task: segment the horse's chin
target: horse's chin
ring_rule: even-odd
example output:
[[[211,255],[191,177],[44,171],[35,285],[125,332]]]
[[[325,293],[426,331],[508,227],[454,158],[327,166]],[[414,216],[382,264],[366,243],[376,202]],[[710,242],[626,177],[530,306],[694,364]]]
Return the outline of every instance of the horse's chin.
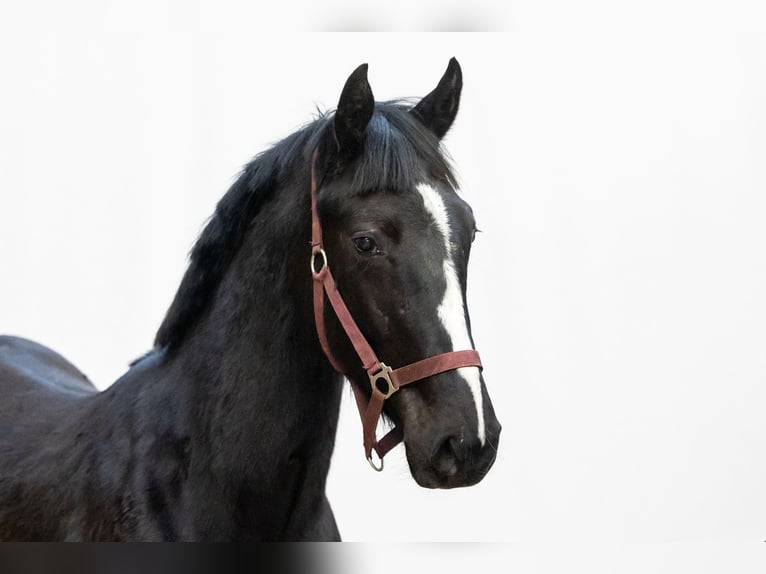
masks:
[[[414,460],[410,457],[408,448],[408,463],[412,477],[419,486],[431,489],[449,489],[473,486],[482,481],[494,463],[495,456],[482,468],[468,472],[459,470],[456,465],[450,465],[437,469],[429,460]]]
[[[483,473],[477,476],[454,475],[450,476],[441,475],[430,469],[417,470],[410,468],[413,478],[419,486],[431,489],[449,489],[473,486],[482,480],[487,473]]]

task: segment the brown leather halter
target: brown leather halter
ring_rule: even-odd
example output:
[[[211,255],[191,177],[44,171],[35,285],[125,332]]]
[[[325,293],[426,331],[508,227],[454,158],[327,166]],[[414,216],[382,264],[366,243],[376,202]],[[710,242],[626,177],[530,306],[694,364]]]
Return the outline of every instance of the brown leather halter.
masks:
[[[312,155],[311,174],[312,248],[310,266],[314,281],[313,297],[316,328],[321,347],[334,369],[349,378],[363,425],[363,443],[368,462],[377,471],[383,471],[383,456],[404,439],[400,427],[394,428],[379,441],[375,438],[377,425],[382,412],[384,401],[402,386],[444,372],[463,367],[482,367],[478,352],[474,349],[449,352],[429,357],[420,361],[394,369],[379,360],[351,315],[337,287],[329,267],[329,262],[322,243],[322,231],[317,209],[317,187],[315,171],[317,152]],[[372,396],[367,400],[358,382],[350,378],[330,350],[325,330],[324,317],[324,305],[325,293],[340,323],[350,340],[369,378]],[[372,449],[380,459],[380,466],[375,466],[372,460]],[[321,267],[317,270],[317,256],[321,257]]]

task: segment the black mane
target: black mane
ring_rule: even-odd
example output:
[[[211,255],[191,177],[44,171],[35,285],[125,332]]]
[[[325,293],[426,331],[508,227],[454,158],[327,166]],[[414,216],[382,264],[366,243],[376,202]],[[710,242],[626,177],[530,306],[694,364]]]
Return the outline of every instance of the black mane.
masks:
[[[335,147],[331,113],[323,113],[312,122],[258,155],[244,167],[239,177],[221,199],[190,253],[190,264],[155,339],[155,347],[172,348],[182,341],[197,318],[207,307],[243,240],[250,224],[261,208],[301,164],[307,165],[314,149],[321,146]],[[376,103],[374,114],[365,132],[364,151],[355,171],[353,181],[354,188],[365,191],[412,189],[420,181],[428,177],[445,181],[456,187],[454,174],[437,138],[410,113],[411,106],[401,101]]]

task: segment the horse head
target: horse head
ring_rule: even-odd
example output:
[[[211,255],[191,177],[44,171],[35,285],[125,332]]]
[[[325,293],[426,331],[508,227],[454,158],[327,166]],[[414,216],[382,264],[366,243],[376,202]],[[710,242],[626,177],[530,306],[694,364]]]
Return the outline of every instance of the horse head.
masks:
[[[461,69],[454,57],[436,88],[413,107],[400,102],[375,103],[367,77],[367,65],[358,66],[345,83],[335,115],[316,145],[315,160],[316,209],[323,234],[323,261],[332,271],[338,290],[365,340],[382,361],[394,368],[412,364],[431,357],[474,348],[466,299],[468,261],[477,226],[470,205],[458,194],[455,178],[440,144],[457,115],[462,85]],[[450,488],[475,484],[485,476],[495,459],[501,426],[496,418],[479,365],[470,365],[432,373],[386,397],[383,411],[401,430],[411,473],[419,485],[432,488]],[[328,349],[336,366],[370,399],[375,392],[349,334],[331,307],[324,306],[321,319]]]

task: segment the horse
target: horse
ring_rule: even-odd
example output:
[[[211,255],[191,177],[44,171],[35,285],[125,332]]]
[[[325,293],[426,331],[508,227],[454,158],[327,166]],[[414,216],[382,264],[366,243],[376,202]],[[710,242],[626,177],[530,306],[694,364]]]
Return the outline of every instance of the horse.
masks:
[[[20,337],[0,336],[0,540],[131,541],[328,541],[341,539],[325,490],[345,379],[351,382],[363,421],[363,444],[370,463],[381,470],[382,455],[402,441],[412,477],[423,488],[450,488],[474,485],[486,475],[495,460],[501,428],[488,395],[466,308],[467,264],[477,226],[471,208],[458,193],[454,170],[440,143],[456,118],[463,81],[460,65],[453,57],[436,88],[416,103],[405,99],[375,102],[364,63],[347,78],[335,111],[321,112],[300,129],[253,158],[219,202],[190,252],[188,267],[149,351],[108,388],[99,392],[82,372],[53,350]],[[375,435],[380,414],[395,430],[379,441]]]

